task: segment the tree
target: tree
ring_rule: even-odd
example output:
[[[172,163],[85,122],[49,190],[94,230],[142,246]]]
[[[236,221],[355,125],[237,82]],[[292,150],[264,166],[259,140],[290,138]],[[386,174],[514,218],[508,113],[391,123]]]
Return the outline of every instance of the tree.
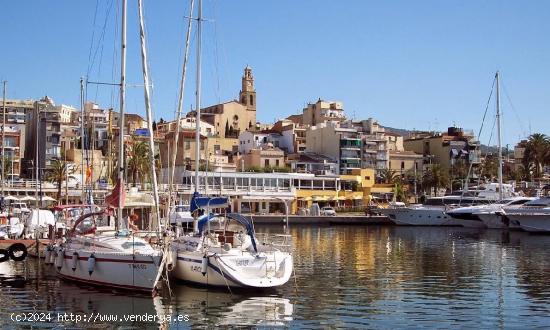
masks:
[[[526,169],[533,170],[535,178],[537,178],[541,176],[543,166],[550,163],[550,138],[544,134],[538,133],[530,135],[528,140],[525,145],[524,155],[523,160],[523,164]]]
[[[435,188],[436,192],[440,188],[445,187],[449,181],[448,175],[439,164],[434,164],[425,171],[423,178],[423,188],[424,190],[428,189]]]
[[[46,171],[45,179],[53,183],[57,184],[57,199],[59,203],[61,199],[61,191],[63,183],[66,179],[68,175],[73,174],[76,168],[69,168],[68,163],[62,160],[54,159],[51,163],[50,168]]]
[[[132,176],[132,183],[135,188],[139,178],[140,183],[144,183],[146,178],[150,177],[150,151],[149,146],[146,142],[140,141],[134,141],[129,145],[128,156],[128,169]]]
[[[380,172],[380,177],[382,181],[382,183],[390,184],[400,180],[401,179],[399,175],[396,171],[389,169],[385,169]]]

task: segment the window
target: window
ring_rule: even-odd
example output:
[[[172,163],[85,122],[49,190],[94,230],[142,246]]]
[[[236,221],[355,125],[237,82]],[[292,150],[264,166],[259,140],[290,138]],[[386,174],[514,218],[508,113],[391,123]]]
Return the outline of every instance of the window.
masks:
[[[280,161],[278,158],[276,161],[276,166],[279,167],[280,165]]]
[[[401,166],[402,171],[405,167],[405,164],[402,160],[401,165]]]
[[[188,150],[190,149],[190,141],[185,141],[185,149]]]
[[[253,96],[254,95],[250,95],[250,105],[254,105]]]
[[[267,167],[268,167],[270,163],[269,164],[269,159],[265,159],[264,162],[264,166]]]

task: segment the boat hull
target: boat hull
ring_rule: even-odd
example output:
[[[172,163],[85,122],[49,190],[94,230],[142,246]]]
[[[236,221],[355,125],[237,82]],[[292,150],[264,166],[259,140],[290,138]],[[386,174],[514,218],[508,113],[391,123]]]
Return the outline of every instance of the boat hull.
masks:
[[[381,213],[387,216],[393,222],[397,225],[410,226],[460,226],[457,222],[445,213],[444,209],[416,208],[397,208],[391,209],[389,208],[380,210]]]
[[[59,276],[65,279],[93,285],[106,286],[120,289],[150,292],[154,289],[161,261],[161,255],[146,255],[109,252],[78,251],[67,248],[64,252],[64,258],[61,267],[53,266],[57,268]],[[91,273],[89,267],[89,258],[93,254],[95,258],[95,264]],[[76,251],[77,256],[76,265],[74,262],[73,255]]]
[[[178,280],[189,282],[194,284],[208,286],[246,288],[267,288],[280,286],[288,282],[292,273],[292,256],[288,254],[279,253],[277,262],[265,262],[265,258],[245,254],[226,256],[215,254],[209,256],[206,269],[203,266],[203,255],[199,252],[178,252],[174,269],[171,272],[171,276]],[[269,267],[275,268],[270,271]],[[243,266],[236,266],[237,263]]]
[[[507,216],[510,220],[511,223],[517,224],[524,230],[528,232],[545,233],[550,233],[550,213],[532,214],[527,214],[507,214]]]

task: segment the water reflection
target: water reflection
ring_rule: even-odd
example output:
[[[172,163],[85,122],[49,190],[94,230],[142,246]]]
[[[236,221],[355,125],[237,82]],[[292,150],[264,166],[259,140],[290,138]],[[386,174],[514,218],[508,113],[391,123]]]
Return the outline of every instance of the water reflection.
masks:
[[[288,299],[272,295],[261,296],[256,293],[231,293],[225,290],[208,290],[204,288],[191,287],[186,285],[177,285],[173,287],[173,295],[170,300],[172,312],[176,314],[189,313],[193,315],[190,325],[208,324],[214,326],[223,326],[227,325],[236,326],[258,325],[265,326],[278,326],[287,324],[292,321],[293,309],[293,304]]]
[[[8,311],[39,311],[130,315],[156,315],[157,319],[147,322],[143,321],[121,322],[117,326],[128,328],[172,328],[235,326],[360,327],[468,327],[531,327],[548,325],[550,308],[550,236],[537,236],[524,233],[459,228],[367,227],[291,227],[295,248],[296,287],[293,280],[283,287],[269,292],[233,292],[192,287],[176,283],[171,284],[172,296],[165,289],[159,297],[137,296],[110,290],[101,290],[60,281],[52,268],[30,261],[26,263],[0,263],[0,326],[23,326],[10,321]],[[59,322],[41,325],[75,327],[73,323]],[[113,327],[110,322],[96,322],[93,327]],[[264,227],[258,231],[276,231],[280,228]],[[185,314],[189,318],[184,321],[174,321]]]

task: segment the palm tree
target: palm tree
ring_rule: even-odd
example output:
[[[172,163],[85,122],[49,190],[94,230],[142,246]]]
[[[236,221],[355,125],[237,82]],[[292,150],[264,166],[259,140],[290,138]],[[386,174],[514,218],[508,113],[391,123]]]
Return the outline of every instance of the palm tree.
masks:
[[[390,184],[390,183],[394,183],[398,181],[400,181],[401,177],[400,176],[396,171],[389,169],[385,169],[380,172],[380,177],[383,183]]]
[[[428,189],[435,188],[436,192],[440,188],[445,187],[449,181],[448,174],[439,164],[434,164],[426,170],[424,174],[423,181],[424,189]]]
[[[535,177],[540,177],[542,170],[543,166],[550,163],[550,138],[544,134],[540,133],[535,133],[530,135],[525,145],[524,157],[523,158],[524,167],[527,169],[533,169]]]
[[[146,178],[150,176],[150,151],[149,146],[146,142],[140,141],[134,141],[129,145],[128,156],[128,169],[132,176],[133,187],[135,187],[137,183],[139,176],[139,181],[143,184]]]
[[[57,184],[57,199],[59,203],[61,200],[61,191],[64,179],[65,181],[68,175],[74,173],[75,169],[74,167],[69,168],[68,163],[65,161],[57,159],[53,159],[51,164],[45,176],[45,179],[53,183]]]

